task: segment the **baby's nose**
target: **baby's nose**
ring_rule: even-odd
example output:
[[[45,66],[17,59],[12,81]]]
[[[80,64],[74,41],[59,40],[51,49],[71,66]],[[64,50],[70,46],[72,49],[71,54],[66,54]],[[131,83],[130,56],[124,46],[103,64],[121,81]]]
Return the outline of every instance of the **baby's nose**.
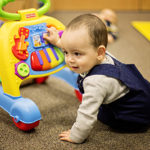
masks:
[[[74,60],[72,56],[68,56],[68,62],[74,62]]]

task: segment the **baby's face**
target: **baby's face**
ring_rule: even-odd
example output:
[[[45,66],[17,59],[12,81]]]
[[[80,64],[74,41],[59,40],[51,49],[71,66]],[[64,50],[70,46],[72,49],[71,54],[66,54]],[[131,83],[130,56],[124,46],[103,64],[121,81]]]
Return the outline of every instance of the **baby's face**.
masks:
[[[65,55],[65,59],[66,63],[72,71],[73,71],[80,74],[80,73],[84,73],[89,71],[90,70],[98,63],[97,59],[98,53],[97,54],[97,49],[93,47],[93,46],[91,43],[90,37],[89,37],[87,29],[85,27],[81,27],[78,29],[72,30],[68,30],[64,31],[64,32],[61,38],[62,47],[63,47],[62,49]]]

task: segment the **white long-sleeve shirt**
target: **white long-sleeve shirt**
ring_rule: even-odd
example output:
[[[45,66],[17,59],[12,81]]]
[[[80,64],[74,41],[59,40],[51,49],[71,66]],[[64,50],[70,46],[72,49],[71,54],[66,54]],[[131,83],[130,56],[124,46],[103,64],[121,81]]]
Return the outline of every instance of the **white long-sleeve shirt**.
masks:
[[[97,117],[100,105],[103,104],[108,104],[114,101],[128,93],[129,89],[123,84],[118,80],[114,78],[103,75],[93,75],[85,78],[83,82],[84,93],[82,96],[82,103],[81,103],[77,112],[77,116],[76,121],[73,125],[71,129],[71,133],[70,136],[71,140],[75,142],[76,143],[82,143],[89,135],[91,131],[94,126],[95,122],[97,121]],[[102,63],[114,64],[113,60],[112,59],[109,55],[106,55],[106,57],[104,61]]]

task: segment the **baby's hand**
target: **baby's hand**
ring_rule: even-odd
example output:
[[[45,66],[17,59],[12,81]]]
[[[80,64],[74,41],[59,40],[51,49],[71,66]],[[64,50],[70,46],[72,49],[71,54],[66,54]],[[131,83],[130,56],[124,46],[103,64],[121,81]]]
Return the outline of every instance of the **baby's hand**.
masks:
[[[47,28],[48,35],[47,33],[43,34],[43,38],[49,42],[50,43],[58,47],[60,47],[59,43],[60,39],[58,32],[55,27],[50,27],[52,28]]]
[[[73,143],[74,143],[70,138],[70,130],[66,131],[65,131],[60,134],[59,135],[60,140],[67,141]]]

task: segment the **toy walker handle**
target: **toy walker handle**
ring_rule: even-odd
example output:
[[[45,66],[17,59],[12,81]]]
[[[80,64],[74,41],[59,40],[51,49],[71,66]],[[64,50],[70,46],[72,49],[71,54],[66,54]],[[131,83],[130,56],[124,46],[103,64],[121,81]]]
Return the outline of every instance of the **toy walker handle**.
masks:
[[[43,6],[37,10],[39,16],[41,16],[47,12],[48,12],[48,11],[50,7],[50,0],[38,0],[41,1],[45,4]]]
[[[10,13],[3,11],[3,9],[2,8],[10,2],[12,2],[15,0],[0,0],[0,17],[10,20],[21,20],[21,15],[16,13]],[[38,0],[41,1],[45,4],[43,6],[37,10],[38,15],[41,16],[47,12],[48,12],[48,10],[50,7],[50,0]]]

